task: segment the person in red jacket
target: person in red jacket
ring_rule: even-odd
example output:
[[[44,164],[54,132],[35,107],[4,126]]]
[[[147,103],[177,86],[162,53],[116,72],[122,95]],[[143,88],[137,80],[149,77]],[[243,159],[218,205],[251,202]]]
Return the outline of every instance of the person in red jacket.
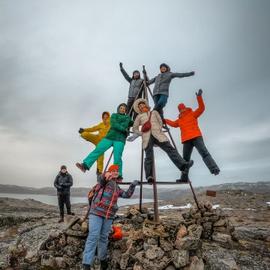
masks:
[[[199,153],[202,157],[205,164],[208,168],[212,174],[217,175],[219,174],[220,170],[216,163],[208,151],[204,143],[201,131],[198,125],[198,117],[204,112],[205,108],[204,102],[202,96],[203,91],[200,89],[196,94],[199,107],[194,111],[191,108],[187,107],[182,103],[178,104],[178,109],[180,113],[178,119],[174,121],[167,119],[164,120],[166,124],[172,127],[176,128],[180,128],[181,132],[181,140],[183,144],[183,158],[187,161],[189,161],[194,147],[198,150]],[[181,176],[180,182],[188,182],[189,180],[188,175],[188,171],[185,171]]]

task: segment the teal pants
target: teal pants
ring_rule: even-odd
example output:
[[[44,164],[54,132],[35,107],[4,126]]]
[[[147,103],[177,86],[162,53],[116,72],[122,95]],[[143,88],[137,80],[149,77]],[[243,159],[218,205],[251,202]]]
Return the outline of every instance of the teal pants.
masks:
[[[106,152],[110,147],[113,147],[114,155],[114,164],[118,165],[119,167],[119,175],[122,176],[122,154],[124,149],[125,143],[120,141],[111,140],[104,138],[97,144],[97,145],[94,151],[91,152],[83,161],[84,164],[89,170],[91,167],[99,157],[100,156]]]

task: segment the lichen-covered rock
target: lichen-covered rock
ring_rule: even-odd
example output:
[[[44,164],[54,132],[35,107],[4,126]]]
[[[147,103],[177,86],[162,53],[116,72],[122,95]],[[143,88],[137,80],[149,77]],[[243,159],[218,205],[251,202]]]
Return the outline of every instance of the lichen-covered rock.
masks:
[[[178,268],[186,266],[189,262],[189,252],[186,250],[174,250],[172,251],[173,259],[174,260],[172,260],[176,268]]]

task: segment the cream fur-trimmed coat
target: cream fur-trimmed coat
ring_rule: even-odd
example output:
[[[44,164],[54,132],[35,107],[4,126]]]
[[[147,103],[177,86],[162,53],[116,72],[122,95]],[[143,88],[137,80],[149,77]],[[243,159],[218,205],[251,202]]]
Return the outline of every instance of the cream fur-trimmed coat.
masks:
[[[163,123],[161,118],[158,112],[154,110],[152,111],[151,120],[151,129],[147,132],[141,132],[140,130],[140,126],[142,126],[149,120],[150,112],[143,112],[145,113],[140,112],[139,107],[138,109],[138,104],[142,101],[148,105],[148,104],[145,99],[137,99],[134,103],[133,107],[135,112],[136,112],[140,115],[137,116],[133,126],[133,132],[141,136],[142,136],[143,149],[146,149],[148,145],[151,134],[160,142],[164,142],[169,140],[168,139],[164,132],[162,131],[162,127]]]

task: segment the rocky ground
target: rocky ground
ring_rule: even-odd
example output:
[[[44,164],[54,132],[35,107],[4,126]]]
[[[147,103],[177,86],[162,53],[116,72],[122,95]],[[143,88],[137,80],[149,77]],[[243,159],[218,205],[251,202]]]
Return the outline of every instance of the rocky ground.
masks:
[[[143,205],[146,209],[142,215],[134,208],[121,208],[116,223],[120,225],[126,233],[124,240],[110,243],[111,259],[110,269],[165,269],[169,270],[180,269],[190,270],[213,269],[270,269],[270,210],[266,203],[270,201],[269,192],[256,193],[239,190],[220,190],[214,198],[205,196],[205,192],[198,194],[199,202],[209,201],[203,204],[203,211],[197,212],[195,208],[187,209],[160,209],[160,225],[152,222],[151,204]],[[67,216],[65,223],[57,224],[58,209],[32,200],[0,199],[0,269],[80,269],[81,256],[87,231],[85,227],[78,223],[78,217]],[[174,200],[162,201],[160,205],[167,205],[182,206],[190,203],[194,205],[191,195],[188,191],[183,197]],[[86,210],[85,205],[74,205],[73,210],[79,218]],[[211,204],[220,206],[216,209],[212,209]]]

